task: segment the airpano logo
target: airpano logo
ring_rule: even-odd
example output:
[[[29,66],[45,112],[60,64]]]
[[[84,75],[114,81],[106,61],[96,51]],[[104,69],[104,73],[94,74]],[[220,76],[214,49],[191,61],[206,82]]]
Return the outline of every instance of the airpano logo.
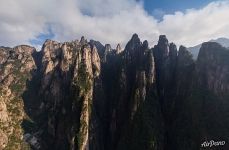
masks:
[[[224,146],[225,145],[225,141],[217,141],[212,140],[208,141],[204,141],[201,145],[201,147],[205,148],[206,147],[213,147],[216,146],[214,147],[219,146]]]

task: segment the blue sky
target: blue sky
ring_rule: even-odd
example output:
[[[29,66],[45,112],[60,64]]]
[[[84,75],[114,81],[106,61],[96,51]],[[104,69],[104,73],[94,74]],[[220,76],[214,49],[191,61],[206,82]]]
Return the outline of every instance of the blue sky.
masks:
[[[0,46],[9,46],[11,47],[22,44],[28,44],[40,48],[46,39],[51,39],[62,42],[78,39],[82,36],[86,37],[88,40],[92,39],[100,41],[103,44],[110,43],[114,48],[119,42],[123,48],[133,34],[137,33],[142,40],[148,40],[150,47],[157,43],[158,36],[162,34],[166,35],[170,42],[174,42],[178,45],[183,45],[188,47],[196,45],[209,40],[224,37],[229,38],[229,0],[143,0],[82,0],[25,0],[21,1],[15,0],[9,0],[1,2],[0,9]]]
[[[29,44],[30,43],[33,45],[42,45],[46,39],[53,39],[54,37],[55,36],[50,27],[49,27],[47,31],[47,32],[39,34],[34,38],[29,40]]]
[[[200,8],[215,0],[144,0],[144,8],[149,12],[153,11],[155,9],[161,9],[167,13],[172,13],[176,11],[183,11],[189,8]]]
[[[154,16],[159,19],[161,19],[162,15],[165,14],[170,14],[175,12],[176,11],[184,11],[187,9],[193,8],[197,9],[201,8],[205,6],[209,3],[215,0],[144,0],[144,8],[148,13],[153,15]]]

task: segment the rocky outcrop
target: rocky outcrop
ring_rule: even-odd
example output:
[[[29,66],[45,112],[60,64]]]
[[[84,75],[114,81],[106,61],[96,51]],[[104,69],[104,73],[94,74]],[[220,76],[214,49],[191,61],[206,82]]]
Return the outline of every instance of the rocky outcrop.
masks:
[[[26,88],[26,82],[31,79],[32,74],[34,69],[36,69],[35,63],[33,59],[32,55],[36,50],[32,47],[24,45],[20,45],[22,46],[17,46],[13,48],[6,48],[0,47],[0,56],[1,60],[0,67],[0,113],[0,149],[20,149],[23,144],[23,131],[21,127],[21,124],[24,118],[28,118],[23,110],[23,106],[22,95]]]
[[[116,51],[116,55],[117,54],[121,53],[122,50],[120,44],[118,44],[115,51]]]
[[[4,133],[1,129],[0,131],[0,149],[4,149],[7,145],[8,143],[8,135],[7,137],[6,133]]]
[[[145,120],[141,123],[145,124],[139,128],[136,126],[140,125],[141,120],[147,115],[155,115],[149,111],[148,106],[155,109],[153,110],[158,111],[158,116],[161,116],[160,107],[157,108],[158,100],[155,87],[155,68],[153,55],[152,51],[148,47],[148,41],[141,42],[137,34],[134,34],[131,39],[127,44],[124,50],[121,54],[122,56],[120,69],[119,80],[114,91],[118,91],[117,96],[112,99],[113,103],[111,106],[111,111],[110,131],[111,143],[112,147],[107,147],[107,149],[138,149],[141,147],[142,149],[153,148],[157,147],[160,149],[164,148],[161,144],[163,140],[163,137],[159,137],[159,133],[163,133],[163,129],[159,128],[157,133],[154,131],[153,126],[160,126],[164,122],[155,116],[156,122],[150,122],[149,120]],[[155,145],[143,144],[142,138],[147,131],[151,135],[147,134],[147,141],[156,143]],[[148,123],[151,126],[147,126]]]
[[[226,93],[229,89],[228,81],[229,69],[228,64],[229,66],[229,61],[227,61],[228,53],[228,49],[227,49],[223,47],[219,44],[214,42],[206,42],[208,43],[203,43],[201,48],[200,51],[197,62],[197,71],[199,75],[198,77],[199,83],[203,87],[214,92],[217,96],[219,96]]]
[[[80,42],[76,41],[73,42],[59,43],[49,40],[44,43],[42,50],[42,65],[40,71],[42,75],[41,82],[41,87],[39,95],[43,99],[41,105],[45,106],[42,111],[44,115],[47,115],[46,125],[47,127],[47,132],[53,140],[49,141],[52,143],[57,143],[54,147],[65,149],[65,148],[78,149],[89,149],[89,125],[91,106],[93,94],[93,82],[100,74],[100,59],[96,47],[91,45],[82,36]],[[69,121],[68,125],[64,124]],[[51,143],[47,143],[44,145],[48,145]],[[61,117],[63,120],[60,121]]]

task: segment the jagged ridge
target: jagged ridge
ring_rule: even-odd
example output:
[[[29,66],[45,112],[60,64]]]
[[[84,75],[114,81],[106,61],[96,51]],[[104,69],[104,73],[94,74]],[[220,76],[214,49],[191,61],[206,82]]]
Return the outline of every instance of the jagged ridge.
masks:
[[[137,34],[134,34],[123,51],[119,44],[113,50],[109,44],[103,46],[100,42],[92,40],[89,42],[83,37],[78,41],[60,43],[50,40],[45,42],[40,52],[35,52],[34,48],[27,46],[19,46],[12,49],[3,47],[0,48],[0,70],[1,74],[0,79],[1,95],[0,108],[1,112],[0,148],[11,149],[22,149],[26,146],[25,140],[34,149],[78,149],[109,150],[123,149],[138,150],[143,149],[148,150],[187,150],[202,149],[201,145],[204,141],[213,139],[227,141],[223,148],[228,148],[229,119],[224,119],[229,115],[228,109],[229,73],[229,63],[228,59],[229,51],[218,44],[213,42],[203,43],[197,61],[192,60],[192,56],[183,45],[178,51],[175,44],[169,42],[165,35],[161,35],[156,46],[149,48],[147,41],[141,42]],[[20,99],[16,108],[21,114],[14,118],[15,112],[10,109],[10,105],[15,102],[14,98]],[[15,132],[9,132],[6,128],[11,123],[17,125],[10,128]],[[10,137],[16,132],[17,143]],[[20,138],[24,133],[24,141]],[[19,71],[23,76],[18,76]]]

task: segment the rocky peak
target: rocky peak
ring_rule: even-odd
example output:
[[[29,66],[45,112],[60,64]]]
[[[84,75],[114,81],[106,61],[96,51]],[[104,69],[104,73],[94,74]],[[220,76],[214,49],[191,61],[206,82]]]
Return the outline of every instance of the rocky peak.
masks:
[[[160,35],[159,38],[158,45],[164,47],[164,46],[168,46],[169,44],[168,40],[166,36],[167,35]]]
[[[160,35],[159,38],[158,45],[163,46],[168,46],[169,45],[168,40],[166,36],[167,35]]]
[[[46,40],[42,47],[41,51],[42,55],[42,68],[41,68],[45,73],[46,74],[53,70],[54,67],[57,66],[58,62],[58,58],[60,58],[61,54],[61,44],[55,41],[50,40]]]
[[[154,50],[156,59],[159,59],[163,61],[164,60],[168,57],[169,53],[169,44],[168,40],[165,35],[161,35],[160,34],[158,43],[154,48]]]
[[[111,52],[112,49],[110,44],[105,44],[105,52]]]
[[[119,43],[116,47],[116,52],[117,54],[121,53],[122,50],[120,45]]]
[[[14,47],[15,52],[22,53],[29,55],[30,55],[35,52],[35,48],[27,45],[22,45]]]
[[[87,41],[84,36],[82,36],[80,42],[83,46],[85,43],[86,45]]]
[[[228,80],[229,74],[229,58],[229,50],[226,48],[215,42],[205,42],[207,43],[203,43],[200,49],[200,50],[197,61],[197,72],[200,74],[198,82],[205,88],[209,90],[214,92],[217,95],[224,95],[227,93],[225,92],[229,90]]]
[[[107,59],[112,53],[113,55],[111,45],[109,44],[105,44],[105,45],[102,50],[103,51],[100,50],[98,51],[102,62],[104,63],[107,62]],[[103,47],[101,46],[100,46],[101,48]]]
[[[188,51],[186,47],[182,46],[180,46],[178,54],[178,63],[184,65],[189,65],[193,63],[194,63],[194,61],[192,57],[192,54]]]
[[[125,50],[130,51],[132,51],[139,48],[141,46],[141,42],[137,34],[135,33],[132,37],[131,39],[127,44],[125,48]]]
[[[142,43],[139,38],[137,34],[134,34],[127,44],[124,51],[125,55],[125,56],[127,63],[136,60],[136,57],[138,57],[137,54],[138,56],[140,52],[141,54],[142,47]]]
[[[12,60],[12,61],[16,59],[20,60],[24,57],[28,57],[28,56],[33,54],[35,52],[35,48],[27,45],[21,45],[17,46],[13,48],[0,48],[0,57],[4,57],[3,56],[6,58],[2,58],[0,61],[0,62],[5,60],[7,59]]]
[[[149,41],[145,40],[142,45],[143,49],[144,50],[148,49],[148,42]]]
[[[136,41],[140,40],[139,39],[138,35],[137,35],[135,32],[132,36],[131,40]]]
[[[96,46],[97,49],[100,54],[101,51],[102,53],[105,48],[104,45],[99,42],[100,41],[90,40],[89,44],[92,46]]]
[[[102,62],[106,60],[104,60],[105,55],[104,57],[105,51],[105,46],[98,41],[92,40],[90,40],[89,45],[90,43],[92,50],[94,47],[95,46],[99,55],[100,59]]]
[[[100,74],[101,68],[100,59],[97,48],[95,47],[97,46],[93,46],[92,50],[91,54],[92,53],[91,55],[92,59],[92,69],[95,77],[98,77]]]
[[[200,51],[198,57],[200,59],[205,59],[207,57],[212,57],[215,55],[213,54],[218,54],[220,50],[221,51],[223,49],[227,50],[225,49],[227,48],[222,47],[219,43],[213,42],[206,42],[204,43],[203,43],[200,49]]]
[[[175,44],[173,43],[172,42],[169,46],[169,56],[171,59],[175,59],[177,56],[177,48]]]
[[[46,121],[49,122],[47,127],[48,133],[51,137],[60,136],[52,140],[59,144],[54,147],[62,146],[61,149],[65,149],[62,147],[67,143],[73,147],[78,147],[79,150],[87,149],[89,140],[89,126],[90,108],[91,100],[93,96],[93,83],[94,79],[98,79],[100,75],[100,71],[101,67],[100,63],[100,58],[95,44],[89,43],[82,37],[79,43],[74,41],[61,43],[49,40],[44,43],[42,50],[42,68],[40,72],[41,76],[40,83],[41,85],[38,90],[40,95],[43,97],[42,102],[43,106],[45,104],[44,110],[48,116]],[[68,113],[68,116],[65,116],[66,120],[68,119],[76,121],[73,124],[69,123],[69,127],[64,126],[61,122],[59,122],[55,119]],[[75,113],[78,115],[78,119],[72,119],[71,113]],[[77,130],[78,134],[73,134],[69,133],[73,128]],[[62,135],[67,140],[62,142]],[[69,131],[61,135],[64,130]],[[51,106],[52,110],[46,108]],[[71,141],[75,139],[75,143]],[[62,128],[56,128],[57,126]]]

